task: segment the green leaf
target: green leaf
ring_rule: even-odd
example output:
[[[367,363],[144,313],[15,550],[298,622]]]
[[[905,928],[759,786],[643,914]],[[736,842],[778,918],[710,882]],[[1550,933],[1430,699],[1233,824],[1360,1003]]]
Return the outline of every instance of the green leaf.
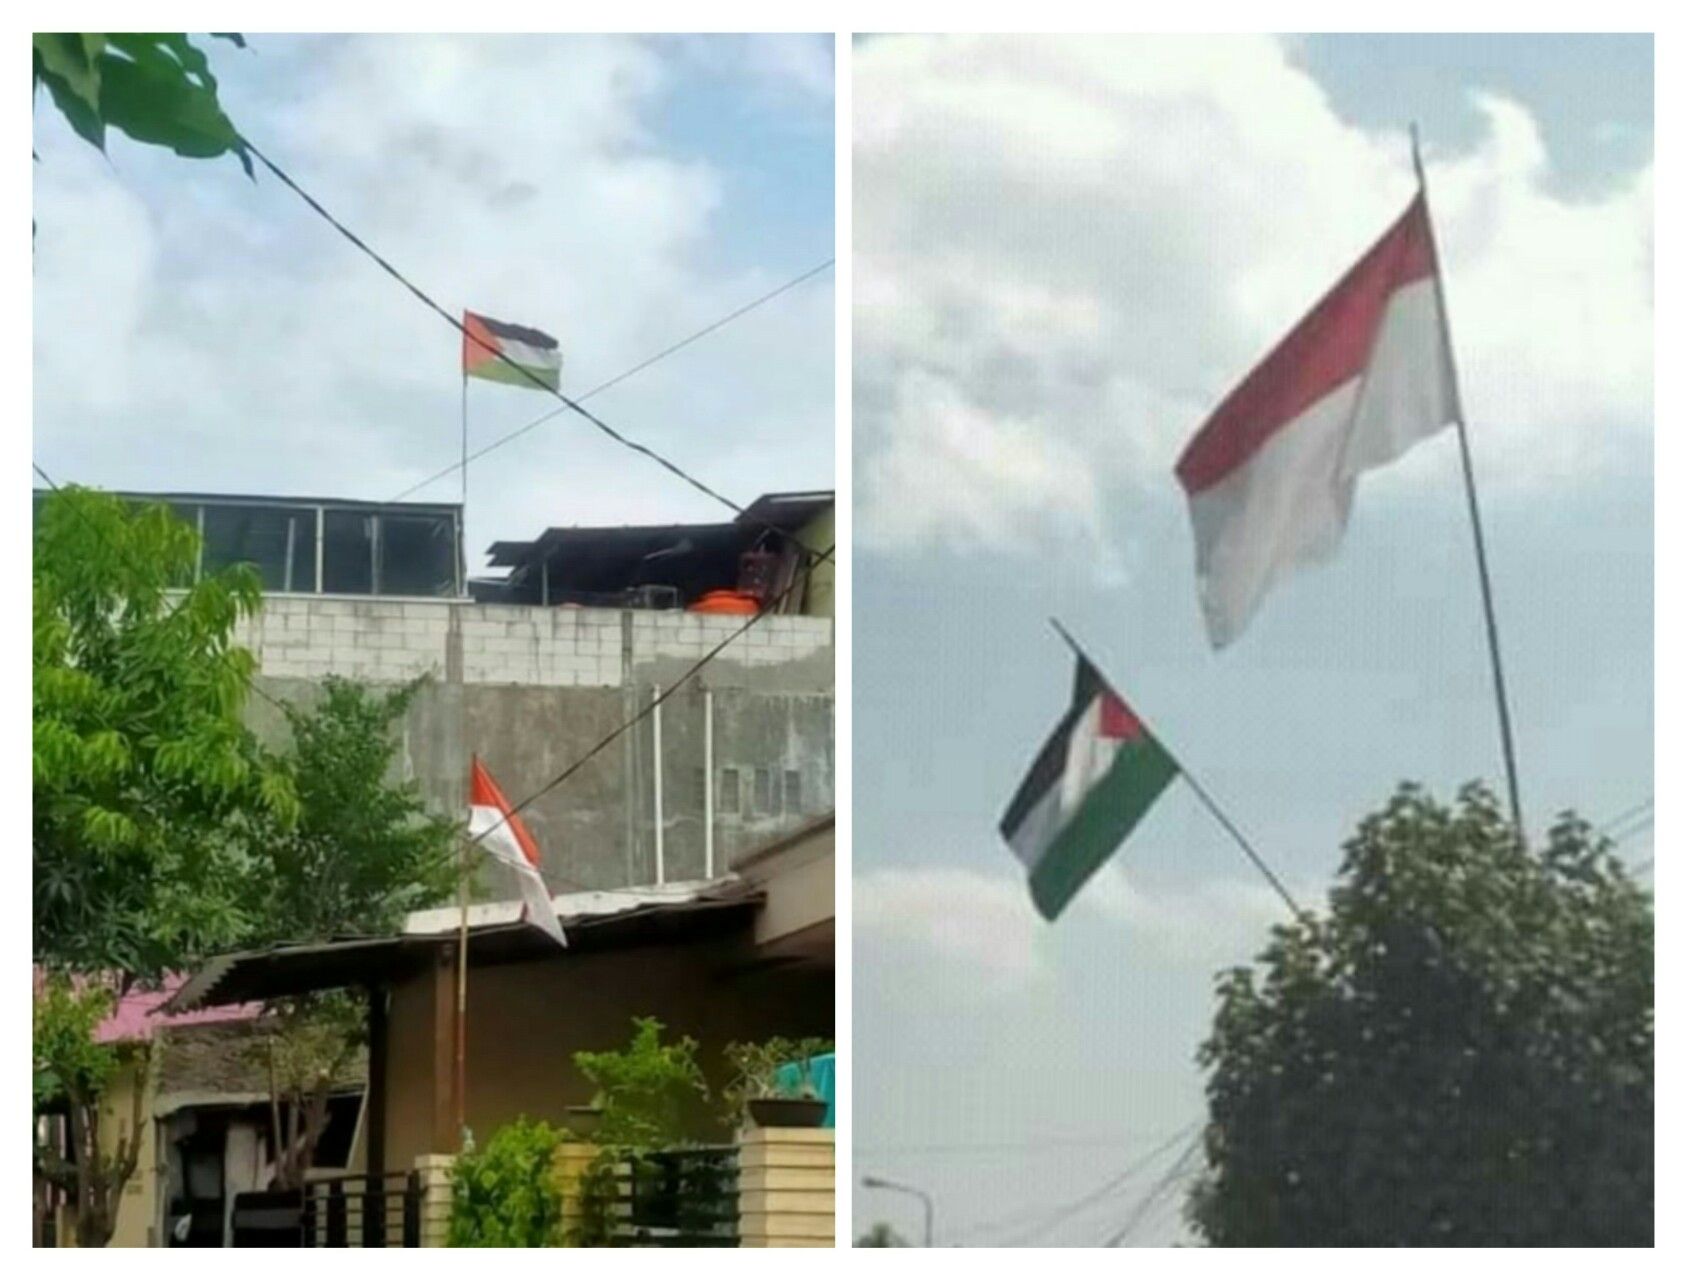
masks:
[[[100,97],[100,61],[107,37],[98,33],[35,33],[34,49],[42,70],[58,79],[67,91],[81,101],[93,113],[98,113]]]
[[[218,103],[214,89],[194,83],[178,69],[174,75],[156,59],[132,62],[114,58],[107,59],[100,106],[106,123],[136,140],[166,146],[180,155],[205,158],[224,154],[240,147],[240,138]]]
[[[89,106],[62,78],[37,63],[36,79],[39,84],[45,85],[54,104],[77,134],[92,145],[104,152],[105,146],[105,124],[98,110]]]

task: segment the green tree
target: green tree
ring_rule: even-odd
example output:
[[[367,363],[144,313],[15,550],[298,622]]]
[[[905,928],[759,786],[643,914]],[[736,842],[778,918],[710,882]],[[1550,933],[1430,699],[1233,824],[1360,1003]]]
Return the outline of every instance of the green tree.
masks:
[[[245,894],[251,867],[244,836],[254,818],[283,829],[298,813],[290,777],[269,766],[241,718],[253,659],[230,640],[235,623],[258,605],[258,579],[248,566],[194,578],[198,535],[161,505],[135,511],[114,497],[73,488],[49,496],[38,511],[33,574],[32,951],[40,975],[35,1004],[36,1105],[67,1109],[73,1157],[68,1163],[38,1145],[35,1166],[71,1194],[79,1243],[88,1248],[109,1240],[122,1190],[134,1168],[143,1117],[136,1113],[113,1151],[105,1151],[98,1121],[101,1095],[121,1063],[118,1048],[94,1044],[93,1031],[114,998],[242,938],[262,909]]]
[[[1217,1020],[1199,1058],[1208,1071],[1207,1172],[1190,1196],[1189,1217],[1209,1243],[1226,1246],[1650,1246],[1653,1236],[1653,904],[1585,822],[1566,814],[1536,856],[1523,848],[1490,791],[1467,786],[1452,808],[1407,785],[1349,841],[1327,917],[1279,927],[1260,959],[1263,975],[1239,968],[1220,978]]]
[[[385,933],[398,927],[407,913],[447,900],[456,884],[458,823],[429,814],[415,784],[388,782],[400,743],[392,728],[416,696],[420,682],[378,693],[353,682],[329,677],[314,707],[283,704],[292,744],[272,764],[288,775],[300,805],[296,822],[260,820],[253,827],[249,899],[264,906],[240,945],[319,941],[345,935]],[[285,1189],[300,1185],[328,1119],[328,1099],[366,1037],[367,1002],[363,995],[332,990],[274,1002],[266,1012],[254,1050],[270,1075],[272,1148],[277,1153],[274,1186]]]
[[[328,1106],[333,1086],[343,1080],[365,1036],[367,1006],[364,999],[342,990],[272,1001],[266,1009],[253,1050],[267,1072],[270,1095],[271,1150],[274,1162],[273,1189],[300,1188],[312,1163],[318,1141],[328,1122]]]
[[[135,511],[113,496],[70,487],[47,498],[38,513],[33,578],[33,954],[37,963],[51,970],[101,976],[122,991],[135,982],[148,983],[249,935],[266,908],[245,896],[250,867],[244,838],[254,821],[282,830],[298,817],[298,801],[287,773],[268,764],[242,719],[254,658],[231,640],[235,623],[259,605],[259,581],[250,566],[235,566],[191,581],[198,556],[197,533],[161,505]]]
[[[353,681],[328,676],[315,706],[285,705],[291,749],[271,759],[272,767],[288,776],[299,807],[296,821],[261,820],[253,832],[254,847],[252,901],[264,903],[263,913],[253,916],[242,945],[324,940],[345,934],[383,934],[399,926],[407,913],[447,901],[456,887],[459,822],[430,814],[414,782],[390,782],[400,741],[392,729],[418,693],[420,682],[377,693]]]
[[[241,137],[219,104],[216,81],[204,53],[183,33],[35,33],[33,37],[33,81],[36,92],[45,87],[51,101],[79,136],[104,152],[108,127],[117,130],[140,142],[167,147],[180,156],[206,158],[234,153],[250,177],[253,165]],[[244,48],[244,39],[235,33],[219,36]]]
[[[148,1065],[144,1046],[95,1042],[94,1031],[114,1007],[111,988],[95,983],[77,983],[55,974],[38,979],[33,1008],[34,1105],[37,1112],[34,1168],[70,1198],[79,1247],[104,1247],[114,1230],[122,1192],[137,1165],[146,1117],[143,1110],[144,1090],[140,1084]],[[113,1079],[127,1068],[139,1073],[131,1092],[131,1109],[111,1150],[100,1122],[100,1103]],[[42,1141],[41,1115],[64,1118],[68,1131],[68,1159],[56,1142]]]

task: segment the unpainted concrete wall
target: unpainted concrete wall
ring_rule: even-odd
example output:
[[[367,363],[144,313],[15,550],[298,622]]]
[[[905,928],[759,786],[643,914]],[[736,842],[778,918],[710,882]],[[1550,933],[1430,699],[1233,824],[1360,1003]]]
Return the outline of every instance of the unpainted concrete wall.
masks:
[[[272,696],[309,705],[330,673],[380,686],[428,676],[403,721],[398,775],[416,781],[431,809],[452,815],[464,812],[470,757],[478,753],[513,802],[532,795],[682,676],[744,620],[686,613],[276,596],[236,636],[259,658],[260,680]],[[713,873],[722,875],[735,857],[833,807],[833,620],[775,615],[737,639],[661,707],[662,879],[701,879],[709,869],[705,790],[713,804]],[[647,718],[522,813],[544,856],[544,872],[554,891],[647,884],[657,881],[655,716]],[[262,698],[251,700],[250,718],[262,736],[279,743],[287,734],[279,712]],[[489,866],[478,891],[481,897],[514,897],[503,871]],[[706,722],[713,717],[713,773],[704,775]]]

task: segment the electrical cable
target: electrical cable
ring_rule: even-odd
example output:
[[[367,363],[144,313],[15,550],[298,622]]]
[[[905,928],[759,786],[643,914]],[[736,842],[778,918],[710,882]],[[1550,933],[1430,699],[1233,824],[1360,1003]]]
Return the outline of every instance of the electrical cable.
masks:
[[[743,507],[653,449],[623,434],[586,408],[468,330],[466,326],[331,213],[284,170],[247,139],[242,138],[241,143],[265,168],[354,246],[461,335],[516,371],[519,376],[539,389],[548,392],[619,444],[648,458],[695,489],[741,516],[746,512]]]
[[[829,259],[796,276],[688,336],[574,398],[577,403],[582,403],[637,374],[821,273],[835,264],[835,259]],[[549,411],[402,491],[387,501],[395,503],[453,473],[567,411],[570,407],[566,404]]]
[[[1157,1199],[1174,1185],[1184,1165],[1199,1148],[1202,1136],[1198,1131],[1164,1176],[1137,1203],[1130,1218],[1122,1228],[1106,1241],[1105,1247],[1119,1247],[1141,1223]]]
[[[1180,1129],[1150,1151],[1099,1186],[1075,1200],[1056,1206],[1052,1213],[1045,1209],[1043,1218],[1030,1228],[1015,1231],[991,1247],[1010,1247],[1025,1244],[1066,1221],[1079,1212],[1100,1201],[1134,1177],[1193,1130],[1198,1142],[1200,1122],[1196,1121]]]

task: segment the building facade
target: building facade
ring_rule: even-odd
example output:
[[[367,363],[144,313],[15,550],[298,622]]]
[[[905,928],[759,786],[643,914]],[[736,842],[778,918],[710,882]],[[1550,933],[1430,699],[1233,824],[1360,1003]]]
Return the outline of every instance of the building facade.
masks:
[[[463,813],[470,758],[478,754],[514,803],[534,794],[680,681],[699,661],[730,640],[685,686],[522,813],[542,851],[553,892],[712,878],[739,856],[833,809],[834,632],[830,549],[832,494],[820,491],[765,496],[734,521],[713,525],[550,529],[532,542],[496,542],[488,554],[504,579],[468,578],[458,508],[448,504],[368,504],[327,499],[189,494],[128,494],[135,502],[165,502],[202,532],[204,570],[242,561],[256,566],[266,588],[261,614],[241,624],[236,639],[254,652],[264,693],[307,706],[329,675],[377,685],[424,681],[401,726],[400,770],[439,813]],[[283,717],[267,699],[253,698],[249,713],[255,728],[271,741],[285,740]],[[735,640],[748,617],[712,607],[753,607],[758,596],[777,599],[769,614]],[[491,883],[483,890],[500,897],[509,887]]]

